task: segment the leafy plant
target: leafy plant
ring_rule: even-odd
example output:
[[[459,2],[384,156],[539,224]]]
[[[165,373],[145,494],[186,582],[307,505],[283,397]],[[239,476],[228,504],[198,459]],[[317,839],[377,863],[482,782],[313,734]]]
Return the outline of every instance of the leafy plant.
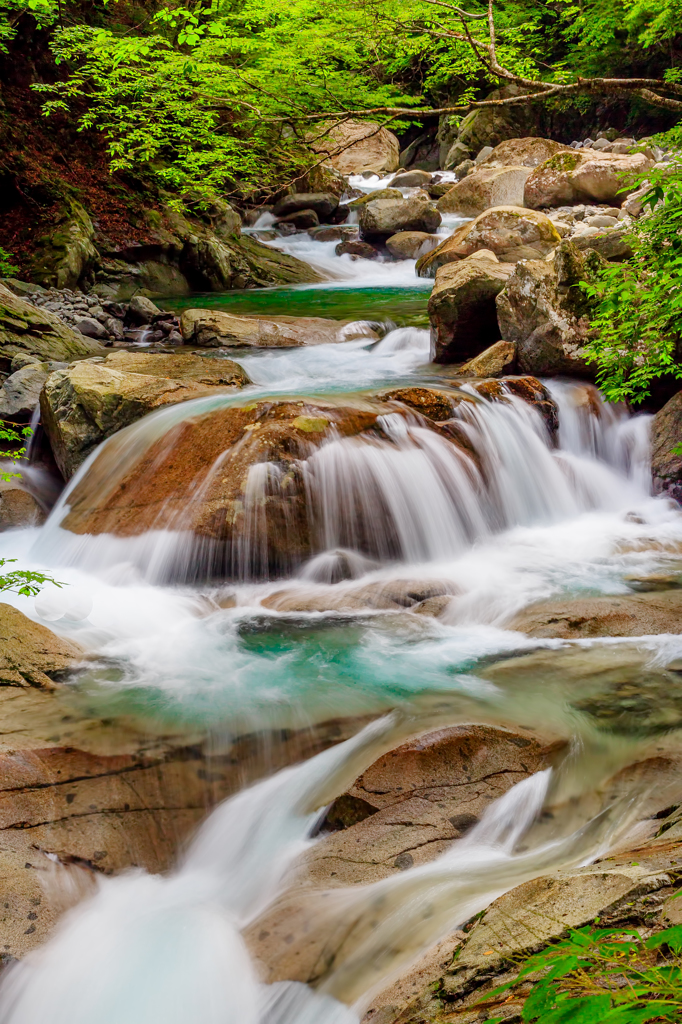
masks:
[[[649,395],[652,382],[665,374],[682,379],[682,162],[649,171],[643,203],[648,210],[633,229],[630,238],[634,256],[621,264],[605,266],[596,284],[584,286],[586,291],[598,300],[598,309],[592,321],[595,337],[588,346],[588,359],[597,365],[597,381],[608,401],[628,400],[636,404]]]
[[[682,926],[674,926],[643,939],[634,931],[585,927],[570,931],[569,937],[529,957],[513,980],[496,988],[486,996],[485,1003],[499,1005],[502,1001],[499,997],[534,979],[521,1011],[522,1020],[528,1024],[644,1024],[648,1021],[680,1021],[682,1014]],[[487,1024],[500,1024],[505,1018],[491,1016]]]
[[[0,276],[5,277],[10,277],[17,273],[19,268],[12,261],[13,255],[0,246]]]
[[[20,473],[15,471],[14,467],[18,461],[25,458],[27,451],[25,440],[32,435],[31,427],[23,427],[20,434],[10,423],[0,423],[0,443],[9,444],[13,446],[10,450],[0,450],[0,459],[8,459],[13,461],[12,469],[0,468],[0,480],[7,483],[12,479],[20,477]]]

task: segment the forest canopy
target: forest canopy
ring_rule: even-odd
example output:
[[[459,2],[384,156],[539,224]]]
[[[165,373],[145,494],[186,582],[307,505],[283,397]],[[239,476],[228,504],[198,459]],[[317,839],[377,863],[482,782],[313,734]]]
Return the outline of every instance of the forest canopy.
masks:
[[[343,120],[346,111],[377,110],[381,121],[399,130],[419,121],[418,111],[450,109],[463,114],[502,82],[515,80],[532,93],[575,86],[588,77],[666,82],[666,93],[646,86],[637,89],[659,97],[660,105],[682,112],[682,80],[675,59],[675,43],[682,11],[680,0],[595,0],[588,2],[521,0],[494,4],[495,49],[491,56],[491,27],[487,4],[474,0],[463,9],[444,0],[345,0],[331,5],[318,0],[215,0],[182,6],[170,3],[135,5],[105,0],[86,5],[70,0],[1,0],[0,5],[0,44],[8,46],[20,18],[30,13],[47,31],[60,74],[53,83],[35,85],[43,94],[45,114],[69,110],[81,129],[96,128],[106,139],[113,170],[149,169],[163,188],[177,195],[210,196],[280,185],[314,159],[305,142],[328,128],[326,113]],[[584,103],[590,89],[557,93],[558,102]],[[595,91],[618,93],[620,88],[599,82]]]

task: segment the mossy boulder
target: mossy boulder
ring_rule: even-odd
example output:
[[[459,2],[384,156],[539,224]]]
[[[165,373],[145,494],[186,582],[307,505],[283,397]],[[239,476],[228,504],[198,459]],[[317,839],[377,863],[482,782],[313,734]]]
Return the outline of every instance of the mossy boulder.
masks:
[[[535,209],[595,201],[620,206],[627,195],[627,176],[631,176],[634,181],[650,167],[653,161],[643,153],[629,154],[618,154],[584,149],[557,153],[536,167],[526,181],[524,196],[525,206]]]
[[[675,451],[682,443],[682,390],[669,400],[664,407],[657,412],[654,418],[651,437],[652,457],[652,474],[655,493],[665,494],[682,504],[682,456]]]
[[[99,254],[93,242],[95,232],[93,224],[85,208],[78,202],[72,199],[65,201],[59,209],[48,232],[37,241],[37,251],[31,267],[31,279],[46,287],[75,288],[86,279],[91,277],[99,260]]]
[[[242,370],[228,360],[216,361],[215,371],[211,365],[214,361],[204,360],[205,366],[197,366],[197,356],[173,355],[174,365],[160,357],[141,355],[140,372],[135,372],[134,356],[125,353],[110,361],[82,361],[49,376],[40,398],[43,425],[51,444],[57,465],[66,479],[71,477],[94,449],[105,439],[156,409],[215,393],[216,388],[243,387],[249,380]],[[185,360],[191,360],[191,366],[183,365]]]
[[[519,262],[496,301],[499,327],[503,340],[516,343],[518,364],[522,372],[543,375],[570,374],[593,380],[595,370],[586,363],[584,346],[590,336],[589,318],[594,304],[581,287],[579,282],[593,280],[605,262],[595,252],[581,253],[571,242],[563,241],[558,248],[553,261],[533,260]]]
[[[9,373],[14,357],[20,355],[32,355],[45,362],[55,361],[68,362],[102,354],[106,351],[100,344],[67,327],[60,318],[21,299],[0,284],[0,372]]]

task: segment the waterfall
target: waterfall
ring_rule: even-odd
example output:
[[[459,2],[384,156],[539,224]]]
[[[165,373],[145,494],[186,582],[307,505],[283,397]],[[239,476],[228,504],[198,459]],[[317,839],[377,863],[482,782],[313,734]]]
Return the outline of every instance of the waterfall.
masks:
[[[310,558],[339,548],[378,562],[426,562],[456,556],[482,538],[518,526],[531,526],[558,522],[588,510],[617,510],[647,494],[648,416],[629,418],[621,411],[605,406],[597,390],[586,385],[554,384],[550,387],[560,414],[556,448],[539,411],[509,392],[504,401],[484,402],[469,385],[461,389],[471,399],[457,403],[450,420],[436,431],[408,409],[379,415],[374,428],[347,438],[331,431],[326,441],[292,463],[257,462],[249,467],[243,487],[242,510],[226,543],[191,533],[192,511],[200,508],[212,480],[225,471],[248,438],[219,455],[209,470],[187,482],[186,501],[175,504],[173,513],[160,509],[157,528],[125,540],[100,533],[97,537],[74,535],[59,528],[76,485],[86,508],[103,504],[122,476],[158,440],[157,463],[172,449],[182,422],[220,405],[217,399],[202,399],[152,415],[105,442],[70,485],[42,535],[38,550],[63,563],[105,567],[121,560],[122,552],[149,580],[188,580],[214,575],[243,580],[289,575],[302,567],[296,544],[282,544],[282,537],[310,538]],[[281,548],[292,553],[275,557],[271,548],[275,535]],[[403,338],[388,336],[379,345],[402,346]],[[306,499],[303,513],[296,508],[299,493]]]

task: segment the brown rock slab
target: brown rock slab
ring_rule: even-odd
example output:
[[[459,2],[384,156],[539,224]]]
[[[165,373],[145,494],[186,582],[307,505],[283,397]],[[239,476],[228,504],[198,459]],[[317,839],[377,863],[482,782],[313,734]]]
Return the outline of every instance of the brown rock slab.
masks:
[[[461,366],[458,372],[461,376],[486,378],[493,377],[499,377],[514,371],[516,360],[516,346],[513,342],[499,341]]]
[[[682,591],[675,589],[670,591],[623,595],[561,599],[544,601],[531,606],[513,618],[507,627],[534,637],[555,637],[569,639],[610,636],[631,637],[669,633],[682,634]]]
[[[358,335],[349,335],[343,331],[346,322],[314,317],[282,317],[274,318],[242,317],[211,309],[190,309],[184,311],[181,318],[181,331],[186,342],[205,347],[295,347],[339,342]]]
[[[11,605],[0,603],[0,686],[35,686],[51,690],[60,678],[73,669],[83,656],[83,650],[75,643],[61,639],[46,627],[32,621]]]

